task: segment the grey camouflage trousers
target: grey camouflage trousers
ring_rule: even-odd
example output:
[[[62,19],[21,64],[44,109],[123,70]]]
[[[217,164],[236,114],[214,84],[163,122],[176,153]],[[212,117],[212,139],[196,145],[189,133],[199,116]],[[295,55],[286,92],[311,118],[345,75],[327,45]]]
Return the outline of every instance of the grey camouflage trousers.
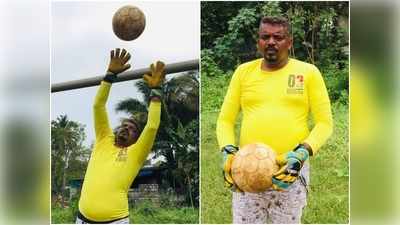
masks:
[[[125,218],[111,222],[111,224],[129,224],[129,217]],[[76,218],[76,220],[75,224],[89,224],[83,221],[79,218]]]
[[[259,193],[237,192],[233,192],[232,203],[233,223],[238,224],[261,224],[265,223],[282,224],[296,224],[301,223],[302,212],[307,203],[307,199],[309,179],[309,164],[305,163],[300,173],[299,178],[285,191],[280,192],[269,188],[267,191]]]

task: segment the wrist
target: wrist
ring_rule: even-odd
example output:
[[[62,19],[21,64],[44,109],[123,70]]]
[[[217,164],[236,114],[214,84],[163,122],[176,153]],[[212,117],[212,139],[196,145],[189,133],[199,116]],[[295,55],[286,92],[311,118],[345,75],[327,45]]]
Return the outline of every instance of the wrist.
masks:
[[[156,99],[161,100],[162,94],[163,93],[161,89],[162,88],[152,88],[150,92],[150,98],[151,100]]]
[[[313,156],[313,152],[312,148],[308,143],[304,142],[301,144],[299,145],[303,147],[306,149],[307,149],[307,150],[309,154],[309,156]]]
[[[115,82],[115,81],[117,77],[118,76],[110,71],[107,71],[106,75],[104,76],[103,81],[105,81],[109,83],[111,83]]]
[[[221,152],[223,152],[227,154],[234,154],[238,151],[238,147],[237,147],[233,145],[228,145],[224,146],[221,150]]]
[[[309,151],[304,145],[301,144],[297,146],[293,151],[295,155],[295,159],[296,158],[301,161],[303,162],[307,160],[309,157],[310,156]]]

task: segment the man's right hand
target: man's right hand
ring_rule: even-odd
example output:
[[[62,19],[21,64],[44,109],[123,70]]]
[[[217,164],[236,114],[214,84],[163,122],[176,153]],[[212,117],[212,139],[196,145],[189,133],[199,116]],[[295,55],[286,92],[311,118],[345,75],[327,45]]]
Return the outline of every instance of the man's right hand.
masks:
[[[110,53],[110,62],[107,70],[107,74],[104,79],[106,81],[112,83],[116,80],[118,74],[125,71],[131,67],[131,65],[127,63],[131,57],[130,53],[129,53],[124,49],[123,48],[121,52],[119,48],[116,48],[115,51],[113,49]]]
[[[221,150],[223,155],[223,164],[222,164],[225,187],[231,188],[233,191],[239,190],[234,183],[231,172],[231,168],[234,156],[238,150],[238,147],[231,145],[226,145],[228,146],[224,146]]]

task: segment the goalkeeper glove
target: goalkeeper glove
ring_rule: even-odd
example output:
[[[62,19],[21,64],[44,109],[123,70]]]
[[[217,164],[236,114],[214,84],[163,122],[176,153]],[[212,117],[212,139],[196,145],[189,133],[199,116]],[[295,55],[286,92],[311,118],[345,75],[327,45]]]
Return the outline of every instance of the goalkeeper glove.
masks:
[[[304,162],[309,158],[309,151],[303,146],[305,145],[298,145],[294,150],[287,153],[286,157],[287,163],[279,169],[277,173],[274,174],[272,179],[273,187],[274,189],[279,190],[284,190],[288,189],[290,185],[294,183],[300,174],[300,171],[303,166]]]
[[[129,53],[124,49],[122,49],[122,53],[119,48],[116,48],[115,51],[113,49],[110,53],[110,62],[108,67],[106,76],[102,79],[105,81],[111,83],[115,82],[117,78],[117,74],[118,74],[125,71],[131,67],[131,65],[127,63],[131,57]]]
[[[238,151],[238,147],[231,145],[226,145],[228,146],[224,146],[221,150],[223,155],[223,165],[222,163],[224,181],[225,187],[231,188],[234,191],[240,191],[240,190],[234,183],[231,172],[231,168],[234,156]]]

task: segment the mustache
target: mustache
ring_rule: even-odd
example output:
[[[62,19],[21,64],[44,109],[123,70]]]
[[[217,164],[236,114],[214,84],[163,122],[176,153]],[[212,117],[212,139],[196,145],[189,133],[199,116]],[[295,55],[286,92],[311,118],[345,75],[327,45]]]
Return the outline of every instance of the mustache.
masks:
[[[123,133],[121,132],[129,133],[129,130],[128,129],[120,128],[118,131],[118,133]]]
[[[264,49],[266,50],[264,51],[275,51],[275,52],[279,50],[273,47],[268,47]]]

